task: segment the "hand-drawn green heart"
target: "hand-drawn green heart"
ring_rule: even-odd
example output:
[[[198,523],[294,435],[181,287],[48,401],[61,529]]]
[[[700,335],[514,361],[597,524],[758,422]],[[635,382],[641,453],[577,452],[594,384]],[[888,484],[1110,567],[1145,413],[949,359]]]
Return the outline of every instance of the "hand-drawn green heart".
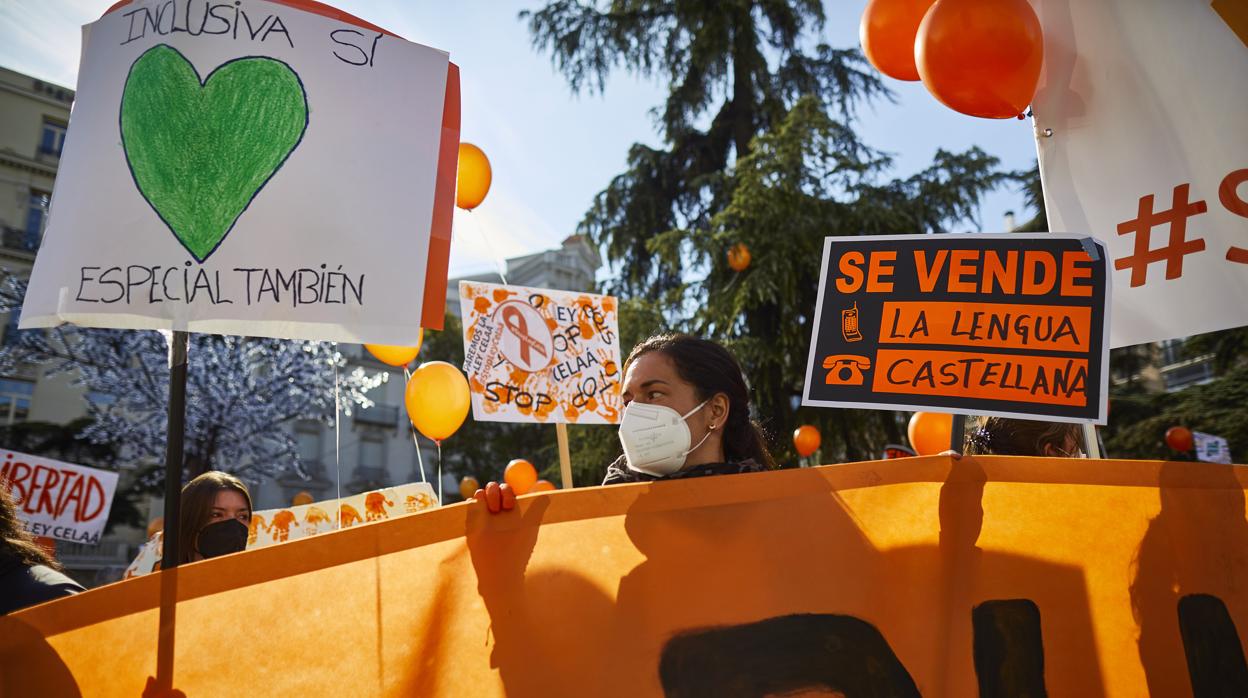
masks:
[[[175,49],[163,43],[146,51],[132,65],[123,90],[120,113],[120,129],[125,153],[138,190],[181,243],[201,263],[211,255],[233,227],[238,218],[299,143],[308,124],[307,99],[300,79],[286,63],[267,57],[238,58],[220,65],[202,81],[194,67]]]

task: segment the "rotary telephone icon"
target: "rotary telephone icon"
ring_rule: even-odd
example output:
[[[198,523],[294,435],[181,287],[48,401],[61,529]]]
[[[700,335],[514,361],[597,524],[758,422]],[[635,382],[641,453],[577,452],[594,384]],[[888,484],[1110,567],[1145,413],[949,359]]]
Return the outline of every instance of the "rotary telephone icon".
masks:
[[[864,381],[863,371],[871,369],[871,362],[868,357],[856,355],[829,355],[824,358],[822,365],[824,369],[829,369],[825,379],[825,384],[832,385],[862,385]]]

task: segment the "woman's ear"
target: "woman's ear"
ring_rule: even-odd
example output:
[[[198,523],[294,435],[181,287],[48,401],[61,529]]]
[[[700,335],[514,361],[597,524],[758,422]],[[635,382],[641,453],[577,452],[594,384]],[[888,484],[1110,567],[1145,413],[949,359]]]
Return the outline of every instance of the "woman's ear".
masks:
[[[730,401],[724,393],[718,393],[711,398],[707,405],[709,409],[708,418],[708,424],[713,425],[715,429],[722,429],[728,419],[730,411]]]

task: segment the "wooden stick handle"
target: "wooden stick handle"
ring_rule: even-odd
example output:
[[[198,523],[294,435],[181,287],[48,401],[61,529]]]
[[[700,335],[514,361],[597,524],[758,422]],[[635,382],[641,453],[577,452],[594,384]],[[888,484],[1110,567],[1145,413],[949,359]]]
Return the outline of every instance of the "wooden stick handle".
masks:
[[[562,483],[562,489],[571,489],[574,487],[571,467],[569,441],[567,429],[567,425],[563,423],[556,424]]]

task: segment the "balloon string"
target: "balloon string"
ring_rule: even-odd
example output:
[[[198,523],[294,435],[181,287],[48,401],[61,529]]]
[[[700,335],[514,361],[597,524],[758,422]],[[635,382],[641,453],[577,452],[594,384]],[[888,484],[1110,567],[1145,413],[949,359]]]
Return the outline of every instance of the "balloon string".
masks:
[[[409,418],[409,426],[416,451],[421,478],[421,483],[427,483],[427,480],[423,463],[423,458],[415,427]],[[404,366],[405,381],[405,385],[410,382],[411,374],[407,365]]]
[[[490,253],[495,263],[499,275],[503,285],[507,285],[507,280],[505,274],[505,262],[496,252],[494,247],[490,245],[484,226],[478,225],[474,222],[471,226],[476,230],[486,248]],[[472,210],[466,210],[469,216],[472,214]],[[470,217],[464,220],[472,220]]]
[[[443,502],[443,487],[442,464],[441,440],[435,440],[435,444],[437,445],[438,461],[437,475],[438,483],[438,498],[439,506],[441,506]]]

